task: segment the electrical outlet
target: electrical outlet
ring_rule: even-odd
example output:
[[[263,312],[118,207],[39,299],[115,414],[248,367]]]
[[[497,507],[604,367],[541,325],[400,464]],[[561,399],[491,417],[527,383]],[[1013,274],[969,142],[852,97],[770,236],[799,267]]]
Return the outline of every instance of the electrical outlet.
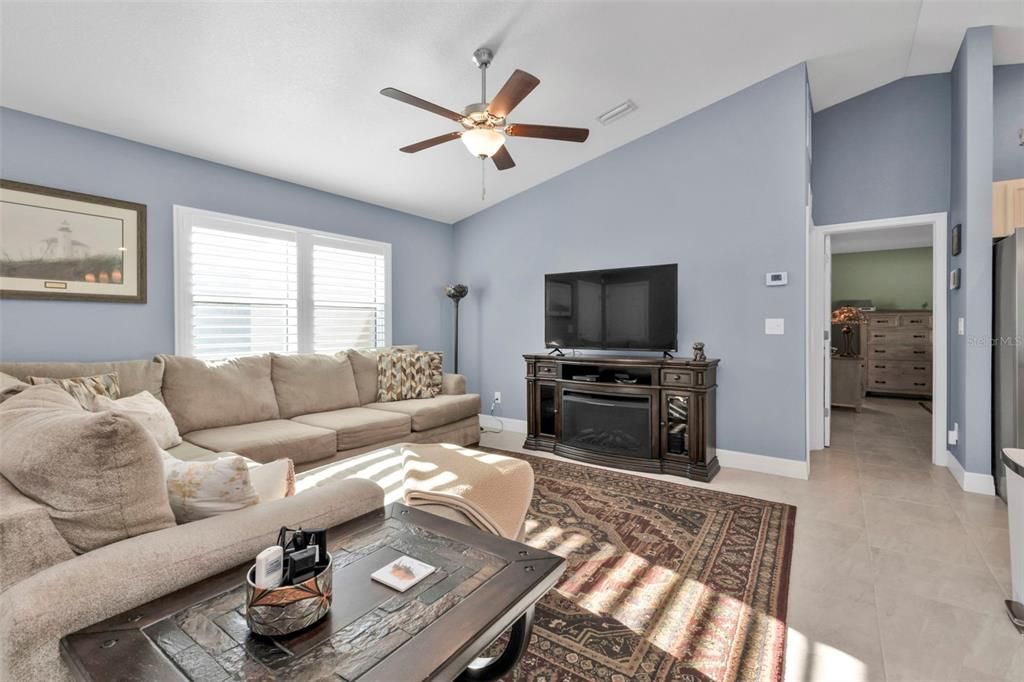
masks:
[[[501,392],[497,390],[494,394],[494,403],[496,404],[500,404],[501,402]]]
[[[959,427],[958,423],[954,423],[953,429],[948,431],[947,436],[947,440],[949,445],[957,445],[959,438]]]

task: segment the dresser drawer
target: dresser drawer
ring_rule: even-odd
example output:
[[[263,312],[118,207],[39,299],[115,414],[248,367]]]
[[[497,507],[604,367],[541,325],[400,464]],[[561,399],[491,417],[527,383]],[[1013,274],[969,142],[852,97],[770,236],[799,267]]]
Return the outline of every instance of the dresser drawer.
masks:
[[[694,372],[689,370],[677,370],[661,369],[661,381],[662,385],[673,386],[692,386],[696,385],[697,380]]]
[[[931,328],[932,324],[932,316],[929,314],[912,314],[902,313],[899,317],[899,326],[902,328]]]
[[[914,329],[908,328],[899,328],[895,329],[873,329],[868,332],[868,343],[872,345],[885,346],[893,345],[916,346],[927,346],[931,344],[931,331],[923,328]]]
[[[900,362],[900,371],[903,376],[909,377],[915,380],[919,380],[923,378],[930,380],[932,375],[932,363],[923,361],[919,362],[910,361]]]
[[[931,391],[931,377],[918,377],[908,376],[892,371],[869,373],[866,390],[887,391],[915,393],[926,393]]]
[[[873,314],[868,317],[868,326],[871,328],[895,328],[899,327],[900,315],[895,313],[891,314]]]
[[[917,348],[910,346],[870,346],[867,351],[867,357],[870,362],[878,360],[925,360],[930,362],[931,358],[931,348]]]

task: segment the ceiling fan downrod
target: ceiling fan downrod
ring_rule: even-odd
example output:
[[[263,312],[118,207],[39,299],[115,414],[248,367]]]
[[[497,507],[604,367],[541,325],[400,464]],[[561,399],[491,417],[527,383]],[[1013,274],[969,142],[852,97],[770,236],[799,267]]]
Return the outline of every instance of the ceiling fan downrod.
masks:
[[[486,88],[486,71],[493,59],[493,51],[485,47],[481,47],[474,51],[473,56],[473,60],[480,70],[481,74],[481,93],[480,100],[483,104],[487,105]]]

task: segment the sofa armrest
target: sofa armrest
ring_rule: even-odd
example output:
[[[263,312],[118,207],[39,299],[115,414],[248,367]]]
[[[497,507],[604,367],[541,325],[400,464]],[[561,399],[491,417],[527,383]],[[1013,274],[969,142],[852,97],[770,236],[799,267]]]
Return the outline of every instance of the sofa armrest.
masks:
[[[24,578],[56,564],[74,558],[74,552],[55,527],[46,508],[41,504],[25,496],[6,479],[0,476],[0,594]]]
[[[0,679],[46,680],[66,678],[66,669],[60,660],[59,641],[63,636],[255,558],[256,553],[275,542],[280,526],[330,527],[383,507],[383,491],[378,485],[365,479],[335,481],[290,497],[131,538],[88,552],[43,570],[23,580],[0,595],[0,631],[5,633],[0,644]]]
[[[447,395],[461,395],[466,393],[466,379],[464,375],[460,374],[455,374],[445,373],[442,377],[442,389],[441,393]]]

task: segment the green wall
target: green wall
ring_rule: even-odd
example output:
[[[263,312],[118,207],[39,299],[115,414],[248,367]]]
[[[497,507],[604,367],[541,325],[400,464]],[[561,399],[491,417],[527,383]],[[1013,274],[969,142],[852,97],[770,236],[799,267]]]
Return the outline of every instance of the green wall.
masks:
[[[832,302],[850,299],[870,299],[878,309],[932,309],[932,248],[919,248],[840,254],[832,256]]]

